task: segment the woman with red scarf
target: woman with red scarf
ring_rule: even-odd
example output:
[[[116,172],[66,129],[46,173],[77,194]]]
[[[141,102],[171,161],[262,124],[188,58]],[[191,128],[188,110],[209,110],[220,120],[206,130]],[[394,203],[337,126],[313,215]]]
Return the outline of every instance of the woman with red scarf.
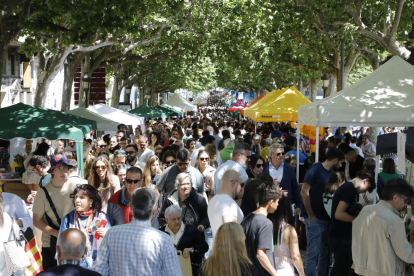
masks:
[[[87,252],[83,257],[79,265],[85,268],[90,269],[97,256],[97,251],[107,231],[111,226],[109,222],[109,219],[105,213],[101,211],[102,205],[102,201],[97,190],[92,186],[87,184],[83,184],[77,186],[71,196],[74,200],[75,209],[64,217],[60,226],[59,235],[68,228],[74,228],[78,229],[84,233],[86,237],[86,244]]]

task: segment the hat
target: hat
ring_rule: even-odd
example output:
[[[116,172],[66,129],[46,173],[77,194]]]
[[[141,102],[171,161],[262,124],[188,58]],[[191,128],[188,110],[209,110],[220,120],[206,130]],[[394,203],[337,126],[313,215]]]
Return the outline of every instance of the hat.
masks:
[[[67,157],[63,154],[59,154],[54,156],[53,156],[50,161],[51,168],[50,166],[49,172],[50,172],[57,167],[68,166],[68,167],[72,167],[73,166],[69,163],[68,162]]]

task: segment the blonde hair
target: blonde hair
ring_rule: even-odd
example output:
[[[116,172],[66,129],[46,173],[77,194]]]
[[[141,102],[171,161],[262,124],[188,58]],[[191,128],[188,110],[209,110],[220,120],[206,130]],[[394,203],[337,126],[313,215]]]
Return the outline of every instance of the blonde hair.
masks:
[[[150,184],[152,179],[151,172],[151,167],[154,162],[157,161],[159,162],[159,167],[156,173],[157,175],[161,175],[162,173],[161,167],[161,163],[159,159],[156,155],[151,155],[147,160],[146,164],[144,168],[143,177],[144,178],[143,180],[142,187],[149,187]]]
[[[220,226],[215,236],[213,247],[212,254],[206,261],[202,269],[205,276],[237,276],[241,275],[241,266],[246,273],[245,275],[252,275],[250,269],[249,264],[252,264],[247,255],[245,244],[245,236],[242,228],[238,223],[232,222],[230,223],[226,223]]]

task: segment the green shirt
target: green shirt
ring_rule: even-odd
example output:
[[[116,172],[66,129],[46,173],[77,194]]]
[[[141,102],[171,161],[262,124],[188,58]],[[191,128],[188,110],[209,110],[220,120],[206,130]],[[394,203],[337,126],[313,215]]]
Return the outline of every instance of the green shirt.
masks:
[[[378,175],[382,177],[384,181],[384,185],[386,185],[388,181],[389,180],[395,178],[402,178],[402,175],[395,173],[397,174],[393,174],[382,172],[378,174]]]

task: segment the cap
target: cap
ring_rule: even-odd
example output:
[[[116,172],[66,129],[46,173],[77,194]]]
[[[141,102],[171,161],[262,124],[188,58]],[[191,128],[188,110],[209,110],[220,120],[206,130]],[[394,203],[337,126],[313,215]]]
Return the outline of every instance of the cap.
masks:
[[[63,154],[58,154],[51,158],[50,163],[51,167],[49,170],[50,173],[54,168],[59,167],[66,166],[71,167],[73,166],[69,163],[68,162],[67,157]]]

